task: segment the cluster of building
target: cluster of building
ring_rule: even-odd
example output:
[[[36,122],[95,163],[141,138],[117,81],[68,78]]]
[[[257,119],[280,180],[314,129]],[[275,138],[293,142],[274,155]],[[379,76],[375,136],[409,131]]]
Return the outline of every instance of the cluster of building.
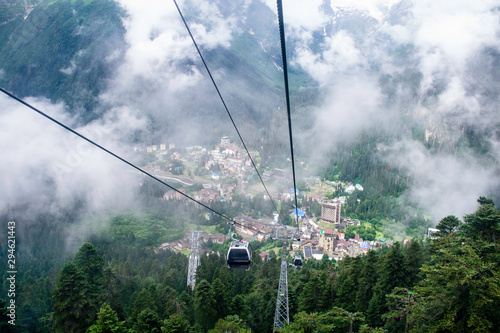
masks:
[[[245,176],[245,172],[252,166],[251,160],[248,158],[248,154],[236,145],[230,143],[230,138],[226,136],[221,138],[221,143],[215,146],[214,150],[209,151],[210,159],[205,163],[205,167],[209,170],[212,166],[217,164],[223,176],[239,178],[241,179]],[[250,152],[250,157],[254,158],[256,154],[255,152]],[[216,173],[213,177],[220,177]]]
[[[210,185],[205,185],[205,187],[197,192],[192,197],[196,200],[206,204],[218,201],[231,200],[231,196],[235,188],[232,184],[220,184],[215,188]],[[170,191],[165,192],[162,198],[165,200],[182,200],[184,201],[189,200],[179,192],[172,190],[168,190]],[[186,190],[181,188],[179,191],[185,194],[187,194]]]
[[[166,143],[162,143],[159,145],[150,145],[146,147],[146,151],[147,153],[162,152],[167,150],[167,145]],[[171,150],[175,149],[175,145],[174,143],[170,143],[169,145],[168,143],[168,149]],[[134,151],[143,151],[143,147],[139,146],[135,146],[137,147],[134,147]]]
[[[257,220],[249,216],[243,215],[238,215],[233,219],[239,224],[235,224],[235,231],[240,235],[249,240],[257,240],[262,241],[268,238],[272,234],[273,228],[271,219],[267,219]]]
[[[211,170],[213,166],[217,165],[220,171],[211,173],[212,180],[217,180],[225,176],[240,179],[244,179],[246,173],[246,178],[252,178],[252,163],[245,150],[240,149],[236,144],[231,144],[229,136],[223,136],[221,140],[220,144],[216,145],[214,150],[208,150],[201,146],[191,146],[185,147],[185,156],[180,153],[180,149],[176,150],[173,143],[169,144],[167,149],[167,144],[163,143],[159,145],[151,145],[146,147],[147,153],[156,153],[159,160],[163,160],[163,156],[169,154],[171,159],[188,160],[199,162],[203,157],[205,160],[208,154],[208,158],[204,166],[207,170]],[[143,147],[134,147],[134,151],[142,151]],[[250,155],[253,160],[257,153],[251,151]]]
[[[188,233],[186,236],[180,240],[169,243],[162,243],[159,247],[154,249],[155,252],[158,252],[160,250],[166,250],[168,249],[173,251],[178,252],[185,250],[191,250],[192,244]],[[223,244],[230,237],[226,235],[214,234],[203,234],[202,232],[200,242],[205,243],[211,242],[215,244]]]
[[[329,259],[341,260],[346,256],[353,257],[366,254],[369,250],[385,245],[388,246],[393,246],[393,241],[386,241],[384,238],[377,241],[368,241],[364,240],[357,234],[352,238],[347,239],[345,233],[341,232],[347,225],[359,225],[359,221],[348,218],[340,217],[341,204],[337,202],[323,202],[322,213],[322,221],[331,223],[333,227],[329,228],[320,228],[318,224],[309,219],[305,213],[299,210],[295,210],[295,214],[304,213],[304,220],[300,229],[301,242],[294,243],[292,249],[295,253],[300,252],[304,259],[314,258],[320,261],[326,253]],[[263,241],[270,237],[276,237],[276,227],[275,222],[271,218],[258,220],[246,215],[239,215],[233,219],[238,223],[234,225],[236,233],[251,241]],[[162,244],[158,249],[171,249],[175,251],[181,251],[185,249],[190,249],[191,245],[188,238],[171,243]],[[202,235],[202,242],[210,241],[214,243],[223,244],[229,237],[226,235]],[[279,227],[282,232],[294,232],[295,227]],[[261,256],[265,261],[269,258],[270,254],[262,251]]]
[[[316,193],[310,194],[303,193],[307,199],[311,199],[321,203],[321,220],[317,224],[302,211],[297,209],[291,214],[296,214],[302,222],[300,230],[302,242],[294,244],[294,251],[300,250],[305,259],[313,258],[322,259],[326,253],[330,259],[340,260],[347,255],[352,256],[362,255],[371,249],[384,245],[392,246],[392,242],[383,240],[375,241],[365,241],[356,234],[354,238],[346,239],[343,231],[348,226],[357,226],[361,222],[349,218],[341,217],[342,204],[346,203],[347,197],[339,197],[333,200],[325,200],[325,197],[317,193],[328,190],[336,191],[341,187],[348,193],[365,190],[360,184],[337,182],[322,182],[316,178],[312,178],[307,181],[319,189]],[[222,177],[232,177],[242,181],[251,176],[249,170],[251,166],[251,161],[245,152],[240,150],[238,146],[231,143],[229,137],[224,136],[214,150],[208,150],[200,146],[190,146],[185,148],[186,154],[185,158],[194,161],[199,161],[203,158],[206,170],[211,170],[214,165],[218,165]],[[242,215],[236,217],[235,231],[246,239],[263,241],[277,231],[274,225],[277,219],[268,219],[256,220],[248,216]],[[197,200],[206,203],[222,200],[230,200],[236,185],[226,184],[219,184],[216,188],[208,184],[193,197]],[[299,190],[291,188],[272,195],[274,200],[291,200]],[[271,177],[288,179],[289,175],[283,169],[276,169],[264,172],[264,180]],[[147,146],[147,153],[167,154],[167,144]],[[169,247],[177,251],[188,248],[187,240],[181,240],[174,244],[162,244],[162,246]],[[166,200],[185,200],[184,196],[172,190],[165,193],[163,197]],[[183,158],[179,152],[175,151],[175,144],[168,144],[171,159],[179,159]],[[216,243],[223,243],[228,236],[216,235],[205,235],[204,238],[211,239]],[[221,176],[216,172],[211,174],[213,180],[219,180]],[[257,154],[250,152],[252,158]],[[318,224],[329,226],[321,228]]]
[[[321,201],[321,222],[315,223],[303,210],[295,209],[291,214],[296,215],[302,223],[300,231],[301,242],[294,244],[294,250],[300,250],[305,259],[313,258],[322,259],[325,253],[331,259],[341,260],[347,255],[352,257],[365,254],[371,249],[384,245],[392,246],[392,242],[383,240],[375,241],[365,241],[356,234],[354,238],[347,239],[342,231],[348,226],[359,226],[360,221],[341,216],[342,206],[341,200]],[[257,241],[262,241],[270,237],[276,237],[276,224],[278,215],[276,212],[274,219],[270,218],[258,220],[246,215],[235,216],[235,232],[248,240]],[[206,188],[201,190],[195,195],[195,199],[204,202],[222,200],[220,189],[224,189],[225,193],[232,191],[232,185],[226,185],[219,185],[219,191]],[[174,191],[170,191],[164,194],[164,199],[182,199],[182,195]],[[172,248],[179,251],[187,246],[180,241]],[[321,228],[318,224],[328,224],[327,228]],[[293,195],[293,188],[285,193]],[[282,227],[281,232],[287,232],[287,227]],[[290,226],[289,233],[294,232]]]
[[[361,223],[357,220],[341,217],[341,204],[338,199],[330,202],[326,201],[322,203],[321,221],[333,227],[330,228],[322,228],[310,219],[305,219],[301,227],[301,235],[303,240],[301,246],[304,258],[307,259],[311,258],[322,259],[323,255],[327,254],[329,258],[340,260],[346,255],[355,256],[365,253],[375,247],[380,246],[380,242],[370,242],[364,241],[357,233],[353,239],[345,239],[345,233],[341,232],[349,225],[357,226]]]

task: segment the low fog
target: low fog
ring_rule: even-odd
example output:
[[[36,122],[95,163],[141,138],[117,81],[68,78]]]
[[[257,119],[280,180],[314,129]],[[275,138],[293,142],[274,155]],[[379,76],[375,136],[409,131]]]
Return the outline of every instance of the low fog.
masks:
[[[478,196],[496,196],[500,182],[498,170],[498,138],[495,134],[498,128],[498,84],[500,76],[494,65],[498,62],[500,22],[498,11],[499,1],[481,1],[473,3],[465,1],[345,1],[321,1],[309,2],[306,10],[300,1],[290,1],[284,10],[289,42],[296,46],[291,52],[291,62],[307,71],[318,83],[324,97],[314,112],[315,123],[310,130],[300,134],[303,140],[319,142],[312,158],[319,170],[328,152],[336,149],[339,143],[352,142],[362,133],[382,130],[396,138],[384,158],[387,163],[407,171],[413,183],[404,196],[408,203],[432,216],[433,224],[448,215],[462,216],[475,210]],[[486,156],[480,156],[470,149],[462,147],[460,153],[454,152],[468,129],[485,135],[489,151]],[[425,129],[426,141],[433,140],[440,149],[431,151],[421,142],[413,139],[411,131],[415,127]],[[266,1],[269,7],[274,8],[274,1]]]
[[[137,208],[136,195],[144,178],[130,171],[130,167],[15,101],[5,96],[0,96],[0,103],[2,107],[0,114],[0,148],[2,152],[2,162],[0,166],[0,217],[18,222],[21,243],[28,237],[38,237],[27,231],[44,216],[62,220],[68,227],[64,234],[68,252],[74,252],[89,235],[104,226],[105,216],[111,214]],[[109,113],[102,119],[82,127],[75,126],[75,122],[69,118],[62,104],[52,104],[43,98],[26,98],[27,102],[73,128],[90,139],[126,158],[130,157],[130,147],[124,143],[128,133],[143,125],[142,121],[137,119],[124,109],[119,113]],[[33,243],[28,241],[24,244],[28,247]]]
[[[343,143],[355,142],[361,134],[374,130],[387,132],[394,138],[383,157],[385,162],[406,171],[413,181],[404,198],[410,204],[432,216],[434,224],[447,215],[462,216],[475,210],[477,197],[495,194],[500,184],[498,169],[500,145],[495,134],[498,127],[498,71],[500,22],[497,8],[500,1],[461,1],[433,0],[409,1],[346,0],[338,1],[284,1],[284,16],[287,38],[288,55],[292,71],[300,70],[309,75],[320,98],[311,102],[311,127],[297,129],[296,138],[300,144],[315,147],[310,156],[310,173],[319,172],[330,152]],[[127,156],[134,143],[158,144],[159,140],[193,144],[208,144],[218,140],[221,134],[236,136],[172,1],[149,1],[118,0],[125,13],[123,20],[126,44],[123,59],[99,96],[101,119],[82,126],[69,117],[63,104],[52,104],[40,96],[28,98],[30,103],[121,155]],[[0,143],[3,153],[0,169],[0,211],[7,211],[14,206],[30,201],[32,209],[57,210],[82,196],[87,201],[89,214],[124,209],[132,204],[141,179],[130,172],[128,167],[7,97],[0,95]],[[248,33],[261,27],[254,11],[259,7],[263,16],[275,18],[276,4],[270,0],[248,0],[237,6],[226,1],[190,0],[179,4],[227,102],[251,149],[256,149],[256,133],[282,117],[284,98],[279,89],[262,91],[251,74],[238,76],[240,70],[221,60],[214,62],[215,55],[230,53],[241,38],[255,38],[271,63],[279,50],[277,20],[269,23],[268,35]],[[466,148],[458,154],[453,152],[468,127],[489,137],[487,159]],[[426,130],[426,139],[437,141],[442,149],[430,151],[423,142],[412,138],[411,129],[416,126]],[[279,67],[274,65],[269,77],[283,79]],[[216,129],[208,128],[205,119],[212,119],[218,124]],[[78,71],[73,63],[60,70]],[[287,142],[286,134],[279,135]]]
[[[0,103],[2,107],[0,114],[0,142],[2,154],[2,162],[0,166],[0,212],[10,219],[25,221],[19,228],[23,229],[36,222],[37,214],[49,213],[57,216],[61,210],[81,208],[79,220],[67,222],[76,223],[97,216],[127,209],[134,206],[134,197],[142,180],[123,163],[15,101],[5,96],[0,96]],[[52,104],[43,98],[26,98],[27,102],[103,146],[126,158],[130,155],[130,147],[124,143],[128,134],[144,123],[123,109],[120,113],[110,112],[100,120],[82,127],[74,126],[74,122],[67,115],[62,104]],[[78,237],[84,238],[87,233],[79,233]]]

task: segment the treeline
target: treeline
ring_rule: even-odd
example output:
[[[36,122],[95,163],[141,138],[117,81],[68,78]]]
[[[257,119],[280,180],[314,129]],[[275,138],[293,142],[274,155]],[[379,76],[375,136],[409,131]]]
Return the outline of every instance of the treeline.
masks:
[[[23,266],[23,273],[19,275],[18,319],[16,327],[9,326],[5,301],[0,306],[1,332],[270,332],[273,326],[280,267],[280,253],[265,261],[260,256],[261,250],[280,246],[279,242],[254,243],[253,261],[250,271],[232,271],[225,267],[225,255],[228,244],[213,246],[214,252],[202,256],[194,291],[186,286],[188,257],[169,251],[155,251],[153,247],[143,244],[140,237],[122,237],[126,229],[136,234],[132,225],[140,221],[124,223],[128,216],[118,216],[107,232],[91,237],[71,260],[66,261],[58,273],[53,267],[61,267],[61,256],[53,253],[54,264],[41,257],[39,264],[32,267]],[[450,215],[438,224],[435,239],[424,242],[415,240],[405,245],[399,243],[353,258],[347,257],[339,264],[327,259],[305,261],[301,271],[290,267],[288,273],[290,323],[283,332],[447,332],[497,332],[500,325],[500,254],[498,241],[500,237],[500,213],[490,199],[480,198],[478,211],[464,217],[463,222]],[[156,229],[156,221],[147,227]]]
[[[500,251],[498,242],[500,238],[500,213],[489,199],[479,198],[480,206],[475,213],[465,216],[462,222],[454,216],[445,217],[437,226],[436,238],[427,242],[413,241],[403,248],[398,242],[391,247],[369,252],[364,257],[345,258],[338,269],[329,274],[325,269],[307,271],[307,267],[291,279],[291,292],[297,285],[303,292],[295,292],[291,304],[297,304],[290,310],[297,309],[293,322],[283,331],[292,332],[453,332],[498,332],[500,325]],[[292,281],[302,276],[303,280],[297,284]],[[299,300],[294,303],[294,296]]]
[[[500,237],[500,213],[490,200],[481,197],[478,211],[463,218],[464,222],[453,216],[446,217],[438,224],[435,239],[424,242],[415,240],[404,246],[397,242],[391,247],[369,252],[364,256],[345,258],[339,266],[327,259],[306,261],[302,270],[288,269],[289,305],[291,322],[282,332],[494,332],[500,327],[500,269],[498,241]],[[155,255],[150,251],[139,252],[97,240],[97,246],[86,243],[73,260],[65,264],[53,293],[54,311],[52,315],[52,326],[55,331],[92,332],[270,332],[273,326],[280,263],[278,255],[262,262],[257,249],[254,254],[254,261],[249,271],[231,271],[225,267],[224,253],[204,255],[197,273],[197,282],[194,292],[185,286],[187,258],[166,251]],[[81,294],[89,296],[89,301],[82,301]],[[77,314],[84,303],[87,310]],[[76,308],[69,304],[83,304]]]

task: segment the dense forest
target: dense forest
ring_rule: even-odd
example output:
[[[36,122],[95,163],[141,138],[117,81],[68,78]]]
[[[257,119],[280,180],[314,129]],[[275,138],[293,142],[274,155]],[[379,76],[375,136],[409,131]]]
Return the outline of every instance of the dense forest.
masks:
[[[279,255],[263,262],[259,254],[262,248],[270,245],[280,247],[280,241],[255,242],[252,266],[249,271],[231,271],[225,265],[225,253],[228,245],[209,244],[212,250],[203,255],[197,273],[197,283],[194,290],[186,286],[188,258],[184,255],[167,250],[155,251],[150,240],[164,232],[165,228],[177,228],[179,221],[149,216],[139,218],[128,215],[114,217],[109,227],[89,238],[74,256],[67,258],[42,247],[34,258],[27,257],[27,251],[21,251],[16,300],[18,305],[16,326],[9,325],[7,304],[2,299],[1,332],[271,332],[273,324],[280,265]],[[416,239],[405,244],[397,242],[392,246],[369,251],[366,255],[345,259],[337,263],[325,257],[320,261],[306,260],[302,269],[289,268],[288,281],[291,323],[282,330],[292,332],[498,332],[500,313],[499,251],[500,227],[500,213],[490,199],[480,198],[477,211],[463,217],[463,222],[452,215],[441,220],[433,237],[424,241]],[[6,262],[7,248],[1,247],[2,265]],[[55,236],[53,249],[62,247]],[[56,229],[44,235],[58,234]],[[1,282],[7,283],[5,273]]]

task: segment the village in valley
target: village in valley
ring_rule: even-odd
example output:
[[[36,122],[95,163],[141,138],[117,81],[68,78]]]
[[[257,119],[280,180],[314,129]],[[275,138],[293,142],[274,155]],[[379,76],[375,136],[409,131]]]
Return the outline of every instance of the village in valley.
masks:
[[[364,190],[363,185],[337,181],[329,181],[312,176],[304,179],[306,191],[297,189],[300,209],[290,209],[289,216],[295,223],[290,226],[281,226],[278,222],[279,213],[275,211],[271,216],[264,216],[258,219],[245,215],[239,215],[234,218],[236,222],[234,231],[244,239],[252,241],[264,241],[275,236],[278,229],[288,228],[291,233],[297,229],[295,221],[299,222],[300,241],[295,241],[290,251],[293,256],[299,251],[304,259],[331,260],[340,260],[347,256],[363,255],[371,249],[384,245],[391,246],[394,242],[383,239],[367,241],[356,234],[352,237],[346,237],[346,227],[360,225],[360,221],[342,215],[342,208],[346,203],[349,194]],[[259,168],[260,160],[258,151],[250,151],[251,160],[245,150],[232,143],[229,137],[225,136],[213,149],[200,146],[178,147],[173,143],[147,146],[145,150],[148,162],[146,170],[169,182],[175,182],[182,185],[178,190],[207,205],[220,201],[232,202],[233,196],[237,195],[251,198],[259,194],[268,202],[269,196],[259,186],[259,180],[251,161]],[[269,186],[272,199],[277,203],[294,200],[294,192],[290,173],[281,168],[265,169],[261,176]],[[156,250],[169,249],[188,254],[192,244],[188,232],[183,239],[170,243],[164,243]],[[200,243],[223,244],[230,237],[207,229],[201,235]],[[163,194],[162,200],[188,200],[177,191],[169,190]],[[277,255],[277,249],[264,250],[259,253],[263,260],[267,260],[271,256]],[[303,203],[314,202],[320,209],[316,210],[316,214]],[[145,151],[143,147],[134,147],[135,152]],[[206,213],[205,218],[210,220],[210,213]]]

